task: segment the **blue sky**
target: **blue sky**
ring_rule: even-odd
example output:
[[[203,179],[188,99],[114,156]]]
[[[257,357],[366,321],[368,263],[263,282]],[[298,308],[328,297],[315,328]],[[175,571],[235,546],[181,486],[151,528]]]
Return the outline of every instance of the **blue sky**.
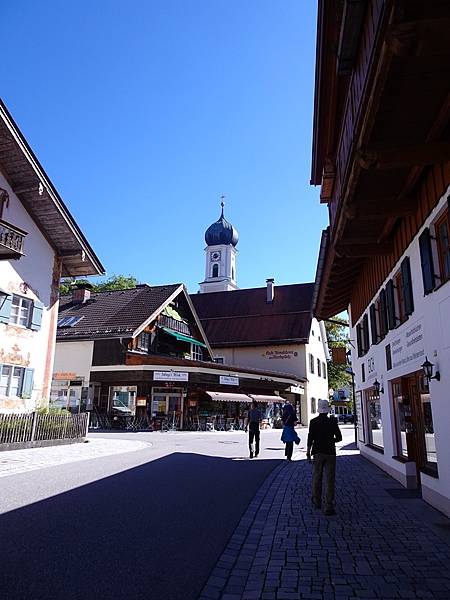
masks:
[[[193,293],[204,276],[204,231],[220,214],[220,195],[226,195],[225,215],[239,230],[237,275],[239,288],[263,286],[267,277],[274,277],[277,284],[314,280],[321,229],[327,225],[327,209],[319,204],[319,190],[310,186],[311,140],[315,55],[315,3],[296,0],[108,0],[67,2],[21,0],[3,5],[2,59],[3,65],[1,96],[33,149],[109,273],[133,274],[141,281],[157,284],[183,281]]]

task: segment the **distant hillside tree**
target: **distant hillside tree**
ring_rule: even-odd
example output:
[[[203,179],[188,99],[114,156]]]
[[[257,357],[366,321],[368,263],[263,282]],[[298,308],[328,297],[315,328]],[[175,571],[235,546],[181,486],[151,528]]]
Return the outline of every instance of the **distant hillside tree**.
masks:
[[[330,349],[330,354],[332,348],[341,347],[345,348],[347,352],[349,349],[349,329],[347,323],[338,317],[334,317],[331,321],[325,321],[325,326],[327,334],[328,345]],[[329,387],[336,391],[341,388],[351,388],[351,376],[347,371],[348,365],[344,365],[334,364],[332,358],[327,361],[328,365],[328,379]]]
[[[96,283],[92,283],[85,279],[67,279],[62,281],[60,285],[60,295],[69,295],[73,287],[78,284],[87,284],[92,287],[92,291],[97,292],[121,290],[133,288],[139,283],[136,277],[129,275],[111,275],[107,280]]]

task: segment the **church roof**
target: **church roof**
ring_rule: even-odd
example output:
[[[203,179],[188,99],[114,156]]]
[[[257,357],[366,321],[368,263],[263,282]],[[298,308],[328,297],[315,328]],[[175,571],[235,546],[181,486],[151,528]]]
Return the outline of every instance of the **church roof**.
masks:
[[[238,233],[234,226],[225,219],[224,214],[224,202],[221,203],[222,208],[221,215],[219,219],[211,225],[208,228],[205,233],[205,241],[208,246],[221,245],[231,245],[236,246],[239,238]]]
[[[274,299],[272,303],[266,303],[266,287],[190,295],[204,329],[212,347],[251,346],[288,343],[304,343],[308,342],[311,325],[314,282],[304,284],[282,285],[274,287]]]

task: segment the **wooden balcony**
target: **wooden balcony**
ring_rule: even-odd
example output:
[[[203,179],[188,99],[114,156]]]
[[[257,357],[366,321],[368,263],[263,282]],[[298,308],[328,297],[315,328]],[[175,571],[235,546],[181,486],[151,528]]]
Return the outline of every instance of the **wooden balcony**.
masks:
[[[189,324],[183,321],[179,321],[167,315],[161,314],[158,320],[158,324],[162,327],[166,327],[172,330],[187,336],[191,336],[192,334],[191,328]]]
[[[26,234],[28,233],[20,229],[1,219],[0,220],[0,260],[20,259],[24,254],[24,241]]]

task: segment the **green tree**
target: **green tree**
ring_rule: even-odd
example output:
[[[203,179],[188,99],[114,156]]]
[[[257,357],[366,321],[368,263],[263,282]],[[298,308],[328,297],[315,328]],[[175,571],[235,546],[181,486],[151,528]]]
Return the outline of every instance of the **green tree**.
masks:
[[[332,319],[325,322],[328,345],[330,349],[340,347],[349,350],[349,333],[348,324],[337,316]],[[351,388],[351,376],[347,371],[348,365],[335,364],[332,359],[327,361],[328,365],[328,379],[329,387],[335,390],[346,387]]]
[[[70,294],[73,287],[78,284],[87,284],[92,287],[92,291],[97,292],[121,290],[133,288],[139,283],[136,277],[129,275],[111,275],[110,277],[103,281],[96,283],[92,283],[85,279],[66,279],[61,282],[60,287],[60,294],[61,296]]]

